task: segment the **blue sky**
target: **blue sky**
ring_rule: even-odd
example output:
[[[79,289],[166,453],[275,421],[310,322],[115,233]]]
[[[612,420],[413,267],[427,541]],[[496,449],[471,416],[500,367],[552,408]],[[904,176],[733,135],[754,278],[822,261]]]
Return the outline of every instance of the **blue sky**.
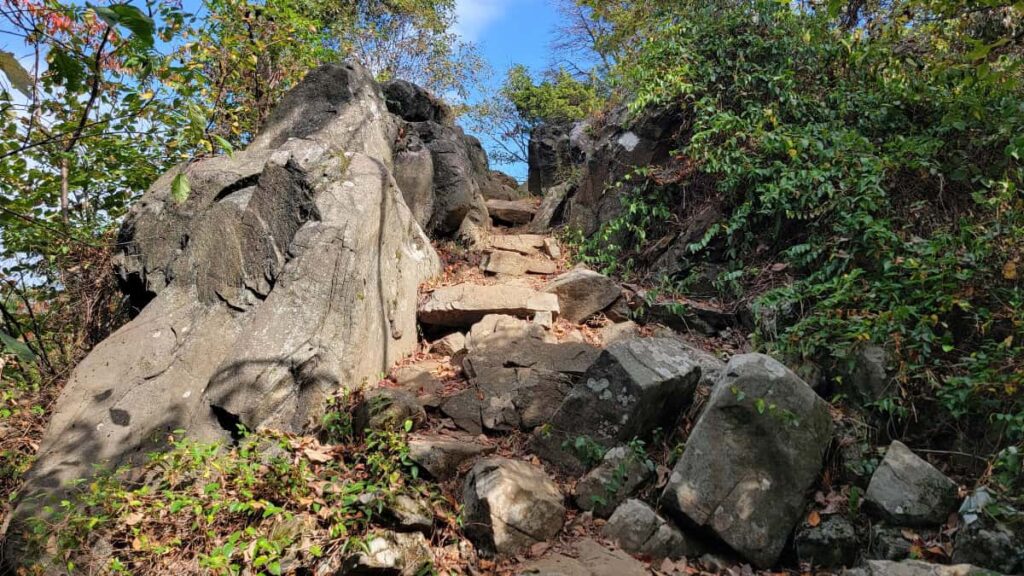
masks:
[[[455,30],[464,40],[475,43],[494,73],[489,81],[492,86],[499,85],[512,64],[521,63],[527,65],[536,76],[550,64],[550,45],[558,16],[552,0],[457,0],[456,9],[458,20]],[[520,180],[526,180],[526,165],[491,166],[503,170]],[[487,146],[488,137],[483,134],[476,134]]]

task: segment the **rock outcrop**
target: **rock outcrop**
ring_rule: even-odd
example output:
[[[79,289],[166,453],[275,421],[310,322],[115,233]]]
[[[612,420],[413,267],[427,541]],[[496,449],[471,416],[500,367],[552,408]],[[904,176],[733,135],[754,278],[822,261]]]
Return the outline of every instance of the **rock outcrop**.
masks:
[[[397,181],[404,185],[403,193],[418,221],[430,235],[447,236],[455,235],[472,244],[481,241],[490,225],[483,191],[493,186],[493,175],[488,167],[486,155],[477,139],[468,135],[459,127],[451,123],[451,113],[447,106],[423,89],[404,81],[396,80],[384,84],[388,109],[396,115],[395,152],[395,169]]]
[[[325,396],[342,387],[354,387],[387,367],[417,346],[415,302],[418,285],[439,271],[438,257],[405,202],[391,174],[392,148],[399,124],[386,110],[379,86],[361,65],[351,63],[318,67],[284,98],[248,149],[177,168],[156,181],[130,212],[120,235],[119,277],[142,308],[140,315],[95,348],[75,370],[58,402],[28,481],[24,503],[41,494],[58,495],[60,484],[92,474],[95,466],[114,467],[138,462],[178,428],[195,438],[210,440],[236,434],[238,425],[297,431],[317,416]],[[172,197],[172,181],[180,175],[187,178],[192,192],[183,200]]]

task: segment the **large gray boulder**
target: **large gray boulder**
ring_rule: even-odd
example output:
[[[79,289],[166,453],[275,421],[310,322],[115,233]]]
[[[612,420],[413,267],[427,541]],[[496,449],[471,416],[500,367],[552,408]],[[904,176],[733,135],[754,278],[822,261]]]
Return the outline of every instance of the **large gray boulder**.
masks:
[[[556,277],[544,288],[545,292],[557,294],[559,303],[560,315],[572,322],[581,322],[590,316],[605,309],[620,297],[622,290],[618,283],[604,275],[585,268],[575,268]]]
[[[541,470],[524,462],[500,458],[487,458],[477,463],[466,477],[463,496],[463,519],[466,535],[482,553],[490,555],[511,555],[539,542],[544,542],[556,536],[563,526],[565,511],[557,485]]]
[[[62,484],[94,473],[95,468],[138,464],[176,429],[203,441],[228,438],[240,424],[252,429],[264,427],[296,432],[317,419],[326,395],[370,379],[417,347],[415,304],[418,285],[441,270],[436,254],[406,205],[389,169],[396,127],[370,74],[356,63],[316,68],[282,101],[248,149],[177,168],[157,180],[129,213],[122,231],[118,270],[123,283],[143,308],[137,317],[97,346],[71,374],[40,445],[38,460],[27,475],[20,517],[43,503],[36,496],[60,497]],[[183,172],[192,189],[184,202],[171,197],[172,181]]]
[[[882,462],[873,474],[865,495],[865,502],[871,510],[893,524],[907,526],[924,526],[944,523],[957,506],[957,485],[930,464],[916,455],[900,441],[892,441]]]
[[[668,511],[697,525],[708,528],[737,552],[759,567],[769,567],[775,564],[804,509],[806,493],[819,474],[824,453],[831,439],[832,423],[827,404],[805,383],[781,363],[760,353],[734,356],[727,365],[687,441],[684,453],[675,467],[660,501]]]
[[[550,425],[541,428],[534,437],[533,447],[541,457],[568,471],[585,472],[593,448],[605,449],[647,436],[658,427],[668,431],[690,403],[700,375],[700,369],[690,358],[685,348],[677,340],[657,338],[646,339],[636,338],[609,345],[573,388],[552,418]]]

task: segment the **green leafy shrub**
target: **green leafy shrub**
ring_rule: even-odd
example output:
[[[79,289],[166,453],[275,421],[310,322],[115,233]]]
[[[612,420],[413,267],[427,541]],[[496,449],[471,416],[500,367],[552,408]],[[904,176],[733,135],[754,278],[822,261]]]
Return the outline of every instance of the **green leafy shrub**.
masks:
[[[1017,8],[993,8],[964,12],[944,3],[896,2],[889,11],[855,18],[851,27],[838,10],[801,10],[787,3],[754,1],[728,3],[688,0],[653,4],[651,19],[629,21],[638,28],[629,37],[647,39],[624,53],[615,72],[618,88],[631,96],[630,110],[639,115],[651,107],[678,106],[689,114],[692,124],[676,151],[693,169],[675,185],[619,183],[623,213],[581,244],[580,258],[607,271],[628,272],[651,263],[643,258],[662,235],[668,216],[687,203],[685,179],[695,174],[713,179],[715,195],[726,217],[686,250],[686,259],[720,258],[734,271],[754,267],[785,269],[788,282],[754,294],[756,309],[790,311],[785,321],[759,325],[756,337],[761,348],[797,362],[819,362],[836,374],[854,349],[871,341],[889,350],[896,391],[875,403],[903,422],[917,422],[916,433],[942,445],[966,439],[988,455],[1024,441],[1024,295],[1018,270],[1024,255],[1024,198],[1021,193],[1024,122],[1020,35],[1004,24]]]

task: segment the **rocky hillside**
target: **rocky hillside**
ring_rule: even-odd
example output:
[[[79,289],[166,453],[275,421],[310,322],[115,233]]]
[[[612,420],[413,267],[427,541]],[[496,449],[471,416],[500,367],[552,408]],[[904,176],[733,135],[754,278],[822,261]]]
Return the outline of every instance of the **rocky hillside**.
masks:
[[[577,265],[550,226],[564,219],[591,235],[612,209],[603,189],[621,167],[653,163],[667,154],[665,135],[678,119],[655,117],[596,136],[584,128],[534,139],[529,188],[544,198],[521,197],[512,180],[491,170],[480,144],[452,123],[447,108],[424,90],[401,80],[379,85],[356,63],[318,67],[281,102],[258,137],[244,150],[180,167],[158,180],[134,208],[123,226],[116,273],[140,314],[92,351],[74,372],[58,403],[6,536],[5,561],[25,573],[412,574],[430,573],[603,575],[788,572],[907,575],[1015,574],[1024,570],[1021,534],[987,516],[985,491],[968,492],[912,448],[893,440],[876,466],[857,477],[844,465],[844,429],[856,424],[781,361],[751,351],[741,321],[713,310],[643,309],[642,290]],[[579,184],[565,185],[562,166],[582,166]]]

